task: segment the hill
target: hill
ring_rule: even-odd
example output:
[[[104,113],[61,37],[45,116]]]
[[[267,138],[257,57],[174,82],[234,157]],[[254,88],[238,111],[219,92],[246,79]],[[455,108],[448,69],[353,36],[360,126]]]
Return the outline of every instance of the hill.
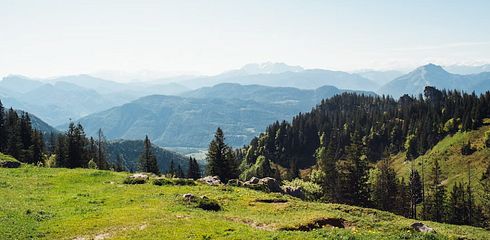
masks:
[[[490,89],[490,72],[484,72],[476,74],[462,75],[449,73],[440,66],[429,64],[428,65],[422,66],[407,74],[399,77],[382,86],[378,91],[380,93],[390,95],[394,97],[399,97],[404,94],[415,95],[421,94],[426,86],[432,86],[440,89],[453,90],[455,89],[470,92],[474,91],[478,94],[482,93]]]
[[[141,98],[130,103],[101,112],[79,119],[89,135],[94,135],[100,127],[110,139],[142,139],[147,134],[155,144],[162,146],[181,147],[206,147],[217,127],[222,127],[227,135],[227,142],[234,146],[241,146],[249,141],[260,132],[271,122],[291,119],[296,113],[308,111],[322,99],[327,98],[346,91],[330,86],[326,86],[313,90],[303,90],[295,88],[277,87],[271,87],[256,85],[244,85],[225,83],[184,93],[183,97],[155,95]],[[374,94],[367,91],[366,94]]]
[[[143,152],[144,146],[143,140],[116,140],[114,141],[110,141],[107,146],[108,157],[108,161],[112,163],[117,163],[118,156],[122,159],[123,163],[127,170],[132,171],[137,171],[138,167],[138,161],[140,156]],[[168,172],[170,165],[171,161],[174,161],[176,168],[179,164],[183,169],[188,169],[188,158],[176,153],[154,145],[152,147],[152,152],[156,157],[159,168],[162,173]]]
[[[432,222],[423,222],[436,230],[436,234],[424,234],[411,231],[409,226],[416,221],[382,211],[337,204],[327,204],[302,201],[292,197],[269,194],[247,189],[234,187],[214,187],[205,185],[187,186],[125,185],[121,183],[128,174],[107,171],[80,169],[58,169],[27,166],[17,169],[0,169],[0,235],[4,239],[176,239],[488,239],[489,232],[479,228],[444,224]],[[223,208],[222,212],[207,211],[186,205],[182,199],[182,194],[191,193],[197,196],[203,195],[216,200]],[[282,203],[263,203],[264,199],[282,199]],[[343,228],[335,228],[323,222],[332,224],[341,220]],[[304,231],[295,231],[298,227]]]
[[[470,167],[472,185],[479,191],[479,184],[477,184],[484,172],[490,161],[490,148],[484,147],[484,133],[490,130],[490,120],[486,119],[487,124],[478,129],[466,132],[458,132],[452,135],[447,136],[439,142],[431,149],[414,160],[415,167],[420,173],[422,166],[425,166],[425,171],[429,172],[437,158],[441,167],[445,186],[451,187],[455,182],[468,182],[468,167]],[[406,160],[406,154],[403,152],[392,157],[392,162],[391,164],[399,176],[408,179],[411,166],[410,162]],[[469,141],[475,150],[471,155],[466,156],[461,154],[461,149]],[[428,178],[426,180],[428,184],[431,179]]]

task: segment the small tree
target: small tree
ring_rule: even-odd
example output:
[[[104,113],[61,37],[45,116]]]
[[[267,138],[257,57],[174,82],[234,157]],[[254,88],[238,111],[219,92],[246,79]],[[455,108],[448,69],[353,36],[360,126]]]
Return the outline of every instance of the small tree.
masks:
[[[139,161],[140,165],[139,167],[140,171],[146,172],[150,172],[158,175],[160,172],[158,167],[156,158],[153,154],[152,150],[151,149],[151,143],[148,137],[149,136],[146,136],[144,142],[144,149],[142,154],[140,157]]]
[[[201,177],[200,168],[195,158],[189,157],[189,162],[188,164],[189,166],[187,174],[187,178],[190,178],[196,180]]]

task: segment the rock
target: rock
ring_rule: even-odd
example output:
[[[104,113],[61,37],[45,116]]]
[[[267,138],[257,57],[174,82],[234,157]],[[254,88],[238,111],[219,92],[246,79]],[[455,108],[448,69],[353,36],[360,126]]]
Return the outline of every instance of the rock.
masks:
[[[258,183],[260,185],[262,185],[266,187],[268,191],[273,192],[281,192],[281,189],[279,184],[277,180],[273,178],[269,177],[265,177],[265,178],[260,179]]]
[[[249,181],[246,182],[249,184],[258,184],[260,180],[260,179],[256,177],[251,177]]]
[[[0,167],[5,168],[16,168],[20,167],[21,163],[16,161],[0,161]]]
[[[196,198],[195,195],[194,195],[190,193],[186,193],[188,194],[184,194],[183,197],[185,201],[191,201],[195,199]]]
[[[209,185],[213,185],[213,186],[217,185],[221,185],[222,183],[218,176],[208,176],[201,178],[197,180],[197,181],[208,184]]]
[[[129,178],[138,179],[144,180],[145,181],[149,179],[149,176],[143,173],[136,173],[134,174],[129,176]]]
[[[416,222],[411,225],[412,229],[418,232],[428,233],[433,232],[434,232],[434,229],[429,227],[426,225],[420,222]]]
[[[301,188],[298,187],[294,188],[296,187],[287,186],[283,186],[282,188],[282,192],[285,194],[302,199],[306,198],[305,197],[305,195]]]
[[[206,196],[204,195],[200,197],[202,198],[200,199],[210,199]]]

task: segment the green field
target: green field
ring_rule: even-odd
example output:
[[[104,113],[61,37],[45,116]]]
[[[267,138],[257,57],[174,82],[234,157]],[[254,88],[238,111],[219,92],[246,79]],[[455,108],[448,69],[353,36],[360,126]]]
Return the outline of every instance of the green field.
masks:
[[[127,173],[82,169],[57,169],[25,166],[15,169],[0,169],[0,239],[193,239],[415,239],[490,239],[490,232],[478,228],[426,222],[429,226],[434,228],[438,234],[425,234],[412,232],[409,227],[415,221],[386,212],[343,205],[306,202],[289,197],[233,187],[216,187],[204,185],[188,186],[157,186],[149,183],[141,185],[126,185],[122,183]],[[216,212],[199,209],[186,204],[181,197],[186,193],[190,193],[200,196],[204,195],[219,202],[224,210]],[[304,225],[321,218],[340,218],[344,220],[346,228],[334,228],[327,225],[321,228],[310,231],[300,231],[286,230]],[[286,203],[261,203],[258,199],[287,199]]]

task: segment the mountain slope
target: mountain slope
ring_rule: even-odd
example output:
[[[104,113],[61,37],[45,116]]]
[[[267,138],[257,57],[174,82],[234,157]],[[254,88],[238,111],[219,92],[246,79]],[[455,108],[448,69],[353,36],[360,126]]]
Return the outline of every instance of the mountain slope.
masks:
[[[235,187],[217,187],[199,184],[195,186],[157,186],[152,184],[130,185],[121,184],[128,174],[107,171],[83,169],[41,168],[29,166],[16,169],[0,168],[0,213],[0,238],[5,239],[136,239],[380,239],[488,239],[489,232],[480,228],[453,225],[424,221],[428,226],[433,228],[436,233],[420,233],[410,230],[410,225],[417,221],[381,211],[344,205],[302,201],[296,198]],[[182,200],[182,195],[187,193],[214,199],[223,207],[222,211],[206,211],[187,204]],[[331,219],[327,223],[332,221],[345,222],[344,228],[332,227],[331,225],[313,224],[321,219]],[[264,203],[259,200],[283,199],[284,203]],[[309,224],[314,227],[299,231],[293,229]]]
[[[217,127],[223,128],[227,138],[227,142],[234,146],[240,146],[246,143],[264,129],[268,123],[276,121],[289,120],[296,114],[300,112],[308,111],[323,99],[344,92],[334,87],[326,86],[313,90],[302,90],[294,88],[280,88],[255,85],[222,84],[209,88],[204,88],[182,94],[186,97],[163,96],[157,95],[145,97],[124,105],[84,117],[79,120],[85,128],[88,134],[95,134],[98,128],[102,128],[107,137],[114,139],[143,139],[147,133],[154,144],[162,146],[183,147],[207,147]]]
[[[422,66],[407,74],[393,80],[382,86],[378,91],[378,93],[390,95],[397,97],[407,94],[416,95],[423,92],[425,86],[433,86],[439,89],[453,90],[455,89],[470,92],[474,91],[478,94],[489,90],[489,88],[485,88],[490,84],[490,73],[486,72],[477,74],[463,75],[453,74],[448,72],[441,67],[433,64],[427,64],[429,65]]]
[[[444,185],[451,187],[455,182],[468,182],[468,167],[470,165],[472,185],[478,191],[480,187],[478,183],[488,164],[490,164],[490,148],[485,148],[483,139],[485,131],[490,131],[490,120],[487,120],[487,125],[475,130],[467,132],[460,132],[446,137],[423,155],[414,160],[414,165],[420,173],[422,165],[424,165],[426,174],[429,173],[436,158],[438,160],[442,170],[442,176]],[[397,172],[398,176],[408,179],[411,166],[410,162],[406,161],[405,153],[401,153],[392,157],[392,165]],[[461,154],[461,147],[469,141],[476,151],[470,155],[466,156]],[[428,184],[430,183],[430,179],[426,178]]]

